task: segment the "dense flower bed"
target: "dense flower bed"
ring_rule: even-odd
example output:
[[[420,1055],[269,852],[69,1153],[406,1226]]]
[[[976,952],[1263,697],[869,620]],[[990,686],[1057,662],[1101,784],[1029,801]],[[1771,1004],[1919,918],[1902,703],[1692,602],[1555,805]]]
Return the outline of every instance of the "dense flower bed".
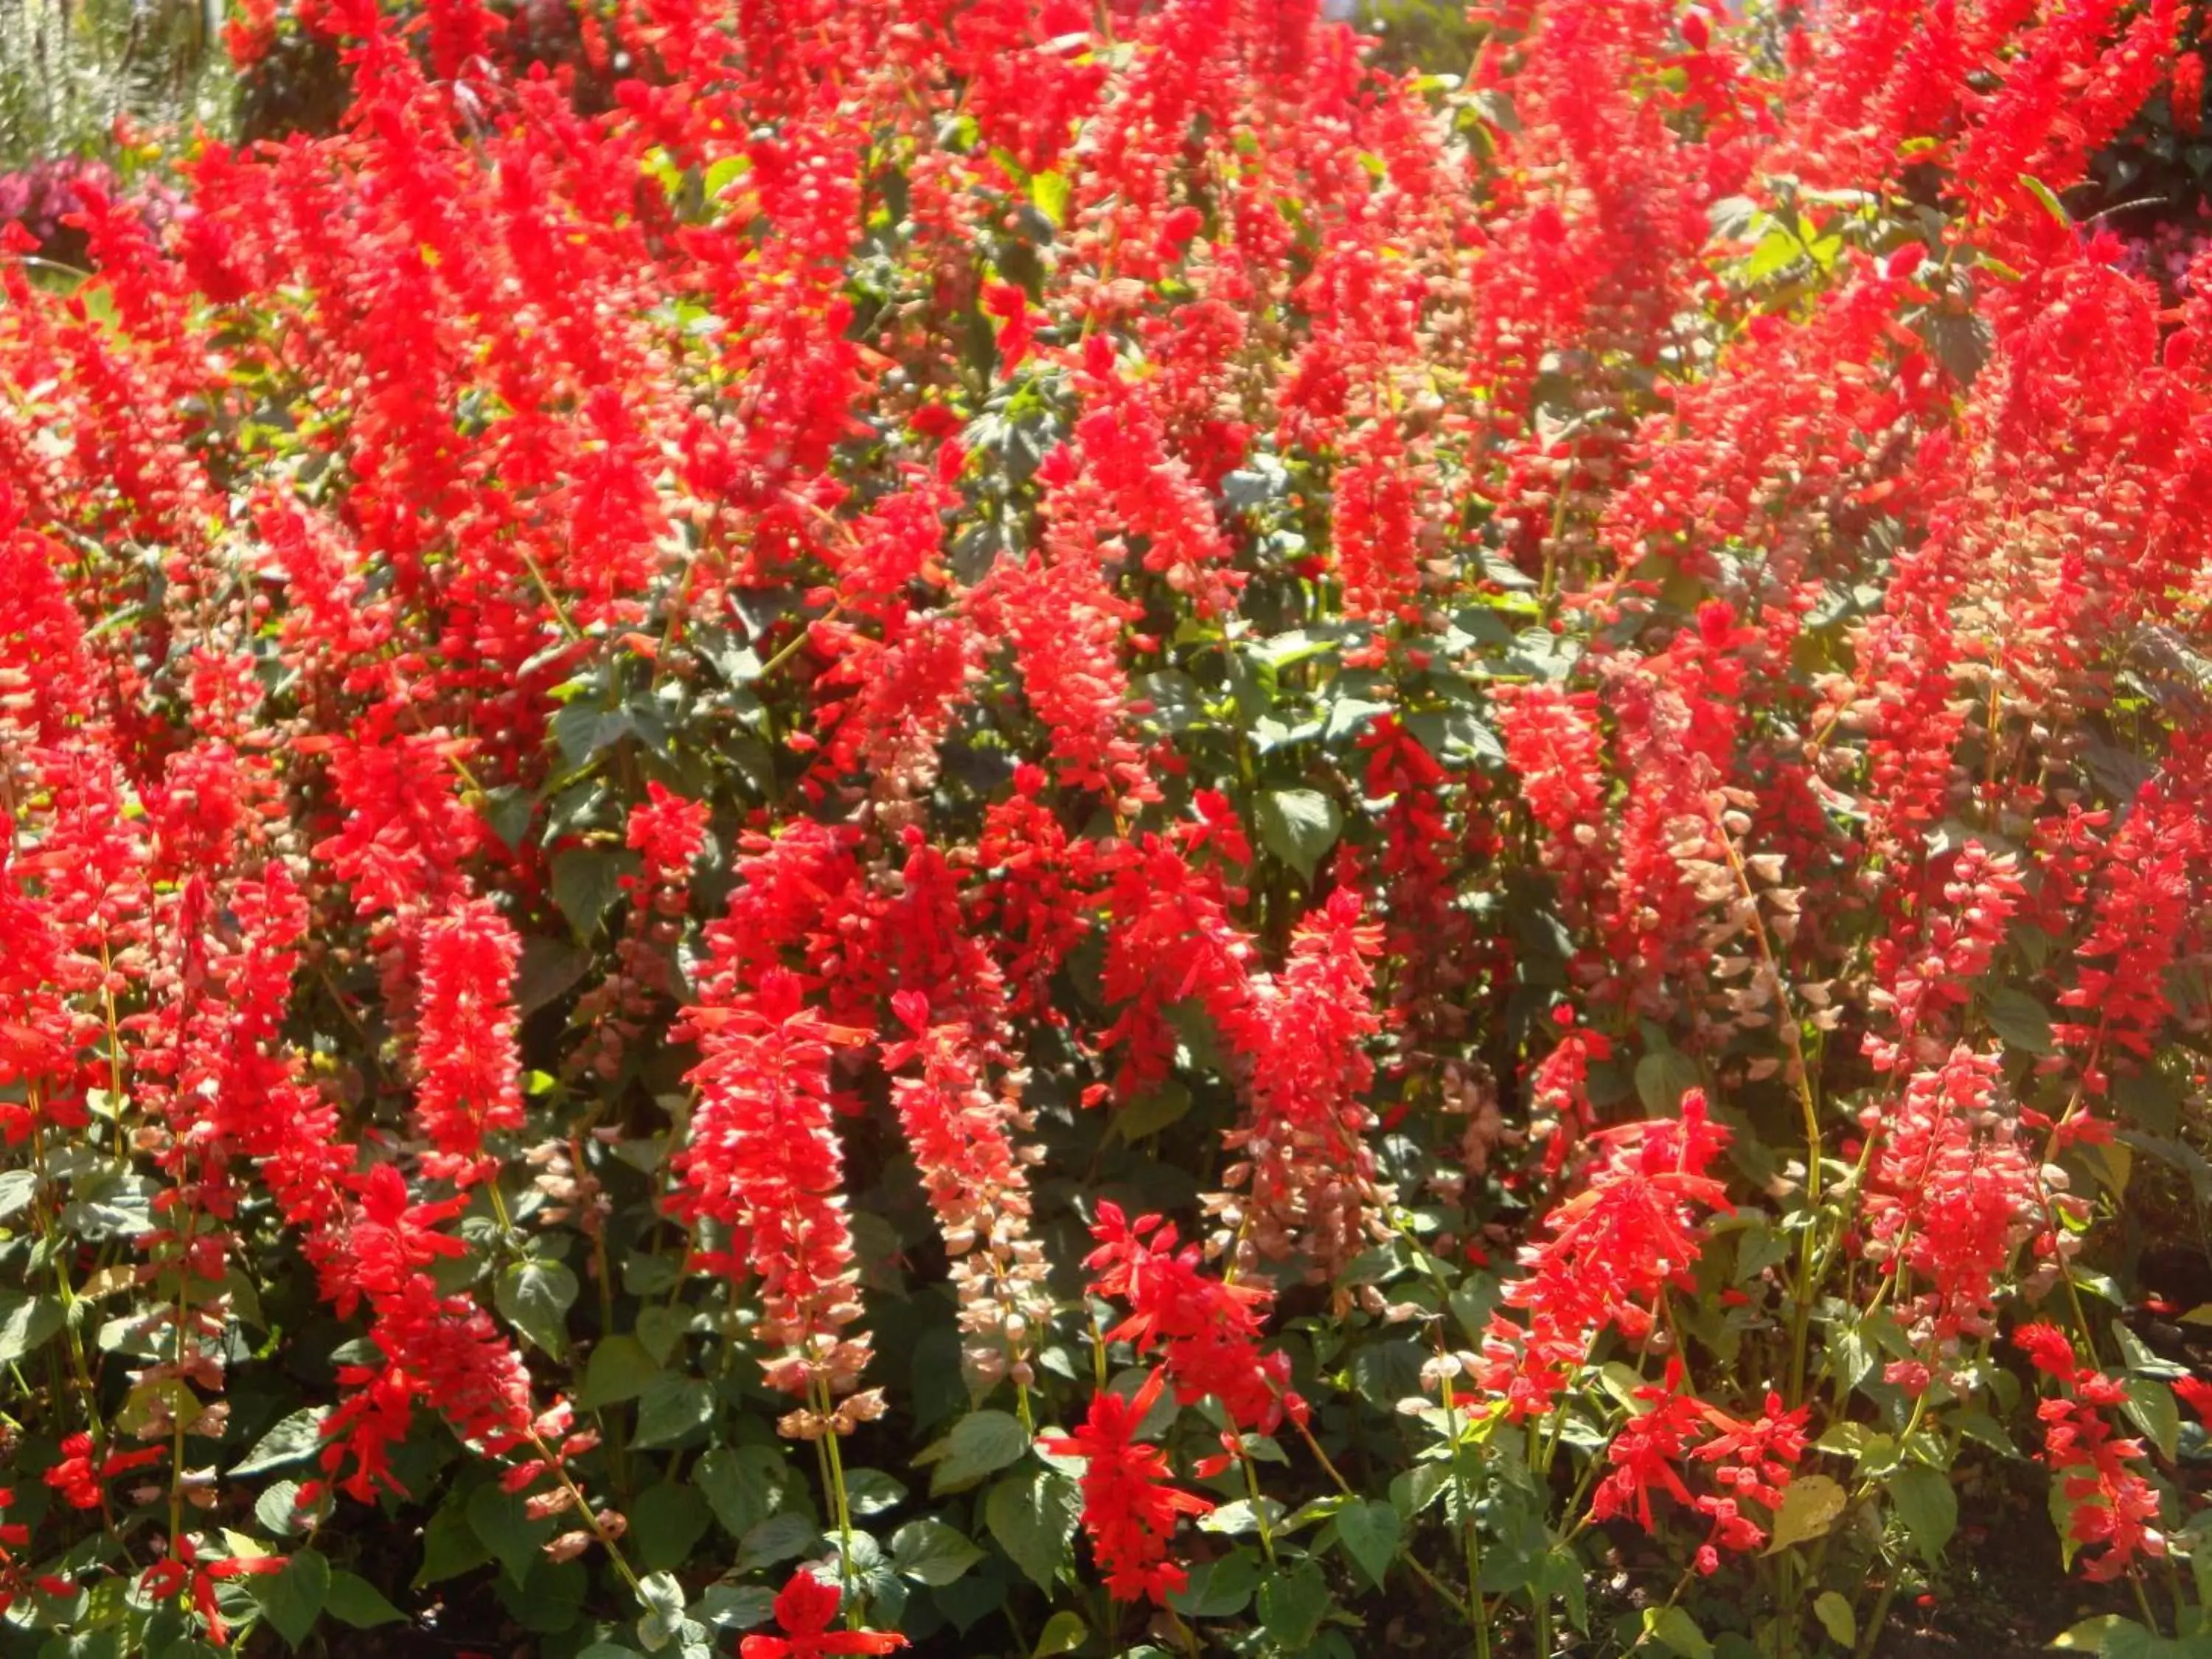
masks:
[[[2191,1129],[2211,1018],[2203,924],[2212,870],[2212,261],[2163,291],[2116,237],[2069,212],[2092,155],[2191,66],[2176,4],[1891,1],[1733,19],[1669,0],[1540,0],[1477,8],[1464,76],[1388,75],[1310,0],[628,1],[585,16],[579,71],[508,76],[478,0],[322,0],[234,24],[246,57],[282,27],[342,45],[356,93],[342,130],[240,152],[199,143],[161,213],[70,180],[94,277],[65,295],[9,262],[0,328],[0,1653],[180,1658],[412,1620],[409,1641],[579,1656],[948,1653],[1876,1652],[1892,1606],[1942,1589],[1965,1485],[2039,1462],[2066,1557],[2122,1596],[2075,1647],[2202,1656],[2212,1532],[2191,1497],[2212,1389],[2122,1319],[2130,1192],[2155,1164],[2212,1192]]]

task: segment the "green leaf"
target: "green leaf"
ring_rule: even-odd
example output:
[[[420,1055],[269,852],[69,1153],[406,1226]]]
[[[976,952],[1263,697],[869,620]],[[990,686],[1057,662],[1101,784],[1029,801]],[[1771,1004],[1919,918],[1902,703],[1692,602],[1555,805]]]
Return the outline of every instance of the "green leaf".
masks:
[[[1640,1058],[1635,1068],[1634,1081],[1638,1097],[1648,1111],[1659,1115],[1675,1115],[1683,1093],[1703,1084],[1702,1073],[1695,1060],[1671,1047],[1660,1048]]]
[[[455,1497],[439,1508],[425,1528],[422,1560],[411,1582],[417,1589],[459,1576],[489,1561],[493,1557],[470,1522],[465,1502]]]
[[[784,1507],[787,1492],[795,1479],[790,1466],[774,1448],[755,1445],[738,1448],[716,1446],[705,1452],[694,1467],[692,1479],[712,1507],[717,1519],[733,1538],[742,1538],[754,1527]]]
[[[714,1418],[714,1399],[712,1387],[706,1381],[664,1371],[651,1380],[641,1396],[634,1445],[642,1448],[656,1448],[676,1444],[706,1427]]]
[[[26,1207],[31,1203],[38,1188],[38,1178],[33,1171],[27,1170],[11,1170],[0,1172],[0,1220]]]
[[[1388,1503],[1368,1500],[1350,1502],[1336,1513],[1334,1522],[1344,1547],[1371,1582],[1379,1585],[1399,1547],[1401,1524],[1396,1510]]]
[[[1334,801],[1320,792],[1305,788],[1286,788],[1265,791],[1258,800],[1257,822],[1262,844],[1310,882],[1322,857],[1333,848],[1341,830],[1341,814]]]
[[[1887,1486],[1893,1502],[1929,1565],[1939,1565],[1943,1549],[1956,1529],[1958,1516],[1957,1495],[1947,1474],[1922,1466],[1906,1466],[1889,1476]]]
[[[355,1628],[368,1628],[389,1623],[404,1621],[408,1617],[368,1580],[350,1571],[339,1570],[331,1572],[324,1610],[341,1622]]]
[[[620,895],[622,877],[641,867],[637,854],[587,848],[568,849],[551,860],[551,896],[579,939],[588,941],[596,934],[605,914]]]
[[[1060,1569],[1070,1560],[1069,1547],[1080,1516],[1080,1488],[1065,1475],[1034,1467],[994,1485],[984,1501],[984,1517],[988,1530],[1009,1558],[1030,1581],[1049,1595]]]
[[[1081,1646],[1089,1635],[1088,1627],[1083,1620],[1074,1613],[1064,1609],[1054,1613],[1047,1622],[1031,1653],[1031,1659],[1046,1659],[1072,1652]]]
[[[603,750],[633,732],[635,725],[626,710],[606,710],[584,701],[568,702],[556,710],[549,724],[555,741],[560,749],[568,773],[572,773]]]
[[[1032,204],[1058,228],[1066,225],[1068,208],[1073,198],[1073,185],[1066,176],[1056,171],[1045,171],[1032,175],[1029,181],[1029,192]]]
[[[987,1475],[1019,1461],[1030,1449],[1030,1436],[1012,1414],[996,1410],[973,1413],[955,1424],[945,1443],[945,1454],[933,1470],[932,1493],[935,1497],[975,1484]]]
[[[1242,1613],[1251,1601],[1260,1578],[1260,1558],[1252,1548],[1241,1547],[1212,1561],[1194,1565],[1188,1571],[1186,1589],[1170,1597],[1170,1606],[1188,1618],[1222,1619]]]
[[[803,1553],[811,1548],[821,1534],[812,1522],[801,1514],[786,1513],[769,1517],[749,1530],[742,1539],[736,1568],[741,1574],[778,1564]]]
[[[1765,1553],[1770,1554],[1823,1535],[1832,1528],[1845,1507],[1847,1494],[1841,1484],[1826,1476],[1814,1474],[1796,1476],[1785,1491],[1782,1507],[1776,1516],[1771,1540]]]
[[[656,1364],[665,1364],[674,1354],[690,1325],[690,1310],[679,1305],[652,1304],[641,1310],[636,1321],[636,1337]]]
[[[1825,1632],[1838,1645],[1848,1650],[1855,1648],[1857,1634],[1856,1618],[1850,1601],[1837,1591],[1828,1590],[1820,1594],[1814,1602],[1814,1613]]]
[[[321,1425],[330,1414],[330,1407],[319,1406],[295,1412],[278,1422],[258,1440],[246,1458],[230,1470],[232,1477],[248,1476],[295,1464],[313,1456],[322,1446]]]
[[[953,1526],[933,1518],[922,1518],[901,1526],[891,1536],[891,1565],[899,1574],[933,1587],[953,1583],[984,1558],[985,1553]]]
[[[567,940],[536,934],[526,941],[517,974],[514,993],[518,1012],[525,1018],[558,1000],[586,975],[591,966],[590,954]]]
[[[2089,1654],[2102,1654],[2112,1632],[2119,1627],[2129,1626],[2141,1632],[2142,1627],[2118,1614],[2107,1613],[2080,1620],[2048,1644],[2051,1648],[2063,1651]]]
[[[2105,1659],[2212,1659],[2212,1634],[2200,1632],[2186,1637],[2166,1638],[2131,1621],[2124,1621],[2108,1633],[2103,1650]]]
[[[711,1523],[713,1516],[708,1500],[694,1485],[665,1480],[641,1492],[629,1507],[628,1537],[635,1541],[637,1556],[650,1571],[671,1569],[684,1565]]]
[[[1113,1110],[1109,1133],[1131,1144],[1165,1129],[1185,1116],[1192,1107],[1190,1091],[1177,1080],[1171,1079]]]
[[[554,1535],[557,1527],[553,1518],[533,1520],[527,1516],[524,1495],[506,1492],[497,1482],[489,1482],[477,1488],[469,1498],[465,1513],[471,1529],[518,1588],[526,1583],[544,1546]]]
[[[865,1519],[896,1508],[908,1495],[907,1487],[890,1474],[873,1468],[856,1468],[845,1471],[845,1483],[848,1509],[853,1516]]]
[[[279,1572],[251,1576],[248,1581],[249,1592],[267,1621],[295,1650],[304,1641],[322,1613],[331,1583],[331,1571],[326,1558],[309,1548],[289,1557]]]
[[[1317,1563],[1309,1560],[1269,1576],[1258,1589],[1257,1614],[1270,1642],[1279,1650],[1296,1655],[1311,1644],[1330,1603],[1329,1591]]]
[[[2151,1439],[2168,1462],[2176,1459],[2181,1420],[2172,1389],[2166,1383],[2149,1376],[2136,1376],[2127,1379],[2125,1413]]]
[[[590,1589],[590,1574],[582,1561],[559,1562],[540,1559],[526,1583],[519,1583],[501,1574],[494,1583],[495,1592],[508,1615],[525,1630],[543,1636],[557,1635],[574,1630],[582,1616],[583,1603]]]
[[[57,1297],[44,1295],[29,1297],[0,1293],[0,1364],[15,1364],[38,1349],[60,1329],[64,1322],[63,1306]]]
[[[2051,1016],[2042,1003],[2028,993],[2008,987],[1992,994],[1985,1012],[1988,1023],[2009,1047],[2038,1055],[2049,1055],[2056,1052]]]
[[[637,1398],[661,1372],[639,1337],[618,1334],[599,1342],[592,1352],[576,1402],[580,1409],[592,1410]]]
[[[580,1286],[574,1273],[563,1264],[552,1260],[532,1258],[509,1264],[495,1283],[495,1301],[500,1313],[549,1356],[557,1358],[565,1354],[567,1345],[565,1315],[579,1297]]]
[[[692,1611],[702,1620],[725,1631],[747,1630],[767,1622],[771,1618],[774,1591],[766,1585],[736,1585],[720,1581],[704,1589]]]
[[[1645,1610],[1643,1617],[1644,1628],[1649,1638],[1685,1659],[1713,1659],[1713,1647],[1692,1617],[1679,1605]]]
[[[253,1506],[256,1517],[264,1529],[279,1539],[304,1528],[308,1516],[299,1510],[296,1503],[300,1483],[289,1479],[274,1482],[257,1494]]]

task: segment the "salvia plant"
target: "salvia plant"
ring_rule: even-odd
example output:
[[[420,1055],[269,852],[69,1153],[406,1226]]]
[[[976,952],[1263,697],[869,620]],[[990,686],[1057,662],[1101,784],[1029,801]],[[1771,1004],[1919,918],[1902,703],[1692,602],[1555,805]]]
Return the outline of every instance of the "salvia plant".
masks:
[[[306,0],[230,20],[241,59],[299,33],[341,56],[352,106],[327,136],[183,145],[161,213],[86,173],[67,216],[93,275],[75,288],[0,270],[0,1654],[201,1659],[218,1650],[808,1656],[827,1654],[1868,1656],[1959,1571],[1978,1506],[2030,1487],[2093,1616],[2051,1637],[2123,1659],[2212,1655],[2212,1540],[2188,1305],[2130,1303],[2147,1214],[2187,1243],[2212,1181],[2200,1144],[2212,866],[2212,261],[2163,279],[2093,210],[2091,160],[2153,103],[2203,95],[2176,0],[1887,0],[1723,14],[1674,0],[1497,0],[1468,15],[1463,73],[1394,72],[1312,0],[610,0],[578,14],[575,63],[519,69],[480,0]]]

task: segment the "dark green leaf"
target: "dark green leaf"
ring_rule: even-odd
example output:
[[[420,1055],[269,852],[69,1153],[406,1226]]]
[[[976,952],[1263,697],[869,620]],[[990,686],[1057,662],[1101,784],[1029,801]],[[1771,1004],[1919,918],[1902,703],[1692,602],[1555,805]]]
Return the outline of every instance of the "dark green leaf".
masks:
[[[1932,1566],[1939,1564],[1943,1549],[1956,1529],[1958,1516],[1957,1494],[1946,1474],[1921,1466],[1907,1466],[1889,1475],[1887,1484],[1891,1498],[1925,1560]]]
[[[1341,814],[1334,799],[1307,787],[1269,790],[1259,796],[1256,818],[1262,844],[1310,882],[1320,862],[1334,844],[1341,830]]]
[[[635,1443],[641,1447],[660,1447],[678,1443],[705,1427],[714,1417],[714,1400],[712,1387],[702,1380],[664,1371],[651,1380],[641,1395]]]
[[[1224,1555],[1189,1568],[1186,1589],[1170,1597],[1170,1605],[1186,1617],[1209,1619],[1231,1618],[1242,1613],[1250,1603],[1260,1578],[1260,1558],[1249,1547],[1240,1547]]]
[[[1075,1482],[1055,1472],[1033,1467],[996,1484],[985,1498],[984,1516],[988,1529],[1012,1561],[1036,1585],[1049,1595],[1059,1572],[1070,1561],[1070,1546],[1081,1510],[1080,1492]]]
[[[891,1565],[896,1571],[924,1584],[937,1586],[953,1583],[984,1557],[985,1553],[957,1528],[934,1518],[922,1518],[902,1525],[891,1537]]]
[[[597,933],[602,917],[620,895],[622,876],[635,873],[641,865],[637,854],[581,847],[560,853],[551,860],[551,896],[580,939],[589,940]]]
[[[811,1549],[820,1535],[813,1522],[800,1514],[787,1513],[769,1517],[749,1530],[741,1541],[736,1570],[747,1572],[788,1560]]]
[[[660,1374],[660,1370],[638,1337],[617,1334],[601,1341],[592,1350],[576,1403],[581,1409],[592,1410],[638,1397]]]
[[[64,1320],[62,1304],[56,1297],[43,1295],[27,1297],[0,1292],[0,1364],[15,1364],[40,1347],[60,1329]]]
[[[641,1309],[636,1322],[636,1335],[656,1364],[666,1364],[678,1346],[690,1323],[690,1311],[680,1306],[656,1304]]]
[[[506,1492],[497,1482],[478,1486],[468,1501],[466,1512],[470,1528],[517,1586],[525,1583],[540,1559],[541,1548],[556,1534],[556,1522],[551,1518],[534,1520],[527,1516],[524,1494]]]
[[[1380,1585],[1400,1544],[1401,1523],[1397,1512],[1387,1503],[1357,1499],[1346,1504],[1334,1517],[1337,1533],[1346,1550],[1371,1582]]]
[[[233,1477],[243,1477],[293,1465],[313,1456],[322,1448],[321,1425],[330,1414],[330,1407],[316,1406],[291,1413],[264,1434],[244,1459],[229,1471]]]
[[[568,941],[538,934],[526,940],[518,969],[514,993],[518,1011],[525,1018],[558,1000],[583,978],[591,967],[590,955]]]
[[[659,1571],[683,1566],[711,1523],[713,1515],[705,1496],[693,1485],[665,1481],[641,1492],[629,1508],[628,1538],[634,1540],[636,1557],[649,1571]]]
[[[1048,1621],[1031,1652],[1030,1659],[1048,1659],[1073,1651],[1081,1646],[1089,1635],[1088,1627],[1081,1618],[1073,1612],[1063,1609],[1054,1613]]]
[[[1647,1609],[1644,1615],[1644,1627],[1650,1638],[1684,1659],[1713,1659],[1713,1647],[1692,1617],[1679,1606],[1669,1605],[1662,1608]]]
[[[1997,990],[1990,999],[1986,1012],[1987,1023],[2011,1047],[2039,1056],[2055,1053],[2051,1016],[2044,1006],[2033,996],[2011,987]]]
[[[424,1531],[422,1560],[411,1583],[417,1589],[468,1572],[494,1559],[470,1522],[466,1503],[456,1498],[449,1500],[433,1515]]]
[[[975,1411],[955,1424],[947,1439],[945,1454],[933,1470],[932,1493],[936,1496],[973,1485],[987,1475],[1019,1461],[1029,1450],[1031,1437],[1015,1417],[1003,1411]]]
[[[331,1574],[324,1609],[338,1621],[358,1629],[405,1620],[408,1616],[389,1601],[374,1585],[353,1572],[339,1570]]]
[[[1702,1075],[1695,1060],[1673,1048],[1663,1048],[1644,1055],[1635,1066],[1634,1079],[1638,1097],[1649,1112],[1659,1115],[1674,1115],[1678,1112],[1682,1094],[1702,1084]]]
[[[295,1649],[305,1640],[324,1608],[331,1583],[331,1571],[326,1558],[309,1548],[288,1558],[283,1569],[276,1573],[252,1575],[247,1581],[250,1592],[267,1622]]]
[[[565,1315],[579,1296],[580,1286],[574,1273],[560,1261],[534,1258],[510,1263],[496,1281],[495,1299],[500,1313],[547,1354],[560,1358],[567,1349]]]
[[[1257,1598],[1257,1614],[1270,1642],[1279,1650],[1296,1655],[1311,1644],[1330,1603],[1329,1592],[1319,1566],[1310,1560],[1270,1575],[1260,1587]]]
[[[34,1172],[28,1170],[11,1170],[0,1172],[0,1220],[29,1206],[37,1190],[38,1178]]]

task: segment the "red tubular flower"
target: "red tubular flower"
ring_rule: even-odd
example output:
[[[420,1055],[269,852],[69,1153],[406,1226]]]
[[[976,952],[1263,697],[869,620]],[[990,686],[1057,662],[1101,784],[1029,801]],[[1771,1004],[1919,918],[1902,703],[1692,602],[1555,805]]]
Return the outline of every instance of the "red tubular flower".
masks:
[[[843,1600],[839,1589],[804,1569],[792,1577],[773,1602],[775,1619],[784,1633],[780,1637],[757,1635],[743,1638],[738,1650],[741,1659],[819,1659],[820,1656],[890,1653],[908,1644],[901,1634],[830,1628]]]
[[[1345,887],[1300,921],[1282,972],[1252,982],[1250,1000],[1228,1008],[1219,1032],[1249,1069],[1249,1116],[1244,1124],[1224,1135],[1224,1146],[1238,1161],[1224,1172],[1223,1185],[1237,1195],[1220,1201],[1237,1218],[1251,1258],[1276,1260],[1302,1251],[1316,1280],[1331,1280],[1369,1242],[1389,1195],[1376,1182],[1375,1154],[1365,1136],[1376,1121],[1364,1098],[1374,1073],[1365,1046],[1382,1029],[1373,1007],[1371,962],[1382,950],[1382,929],[1362,922],[1358,895]]]
[[[163,1447],[153,1446],[128,1451],[111,1449],[94,1461],[91,1436],[80,1432],[67,1437],[61,1444],[62,1459],[42,1477],[73,1508],[83,1510],[99,1508],[104,1501],[106,1483],[123,1474],[158,1462],[165,1454]]]
[[[1291,1370],[1287,1355],[1259,1352],[1261,1323],[1273,1295],[1262,1281],[1227,1282],[1204,1275],[1199,1246],[1177,1247],[1176,1230],[1153,1215],[1130,1223],[1117,1205],[1101,1200],[1092,1231],[1099,1247],[1085,1258],[1093,1294],[1125,1302],[1131,1314],[1107,1334],[1109,1340],[1132,1340],[1141,1354],[1160,1346],[1178,1401],[1187,1405],[1212,1395],[1237,1426],[1272,1433],[1285,1413],[1304,1413],[1304,1402],[1286,1389]]]
[[[2041,1401],[2037,1412],[2046,1430],[2042,1460],[2051,1467],[2069,1513],[2067,1528],[2068,1554],[2081,1549],[2083,1575],[2094,1582],[2109,1582],[2121,1577],[2139,1557],[2162,1558],[2167,1553],[2166,1540],[2158,1527],[2161,1508],[2157,1491],[2141,1470],[2149,1462],[2140,1440],[2114,1437],[2101,1409],[2085,1399],[2051,1398]]]
[[[1917,1289],[1910,1307],[1917,1346],[1986,1334],[1991,1329],[1996,1275],[2040,1224],[2043,1198],[2034,1158],[2018,1140],[2016,1115],[2000,1109],[1998,1058],[1960,1048],[1936,1070],[1916,1073],[1907,1080],[1901,1097],[1862,1115],[1862,1127],[1879,1141],[1869,1170],[1863,1207],[1866,1253],[1892,1272],[1910,1268]]]
[[[1655,1528],[1651,1499],[1655,1487],[1687,1507],[1693,1501],[1679,1473],[1680,1464],[1706,1427],[1705,1407],[1693,1397],[1679,1391],[1683,1372],[1679,1361],[1669,1361],[1666,1384],[1639,1387],[1633,1395],[1640,1408],[1616,1433],[1607,1455],[1613,1470],[1594,1489],[1589,1515],[1592,1521],[1603,1522],[1625,1513],[1632,1515],[1647,1534]]]
[[[415,1048],[418,1071],[416,1116],[435,1149],[423,1159],[427,1174],[470,1185],[495,1172],[498,1161],[483,1151],[486,1133],[519,1128],[523,1121],[512,984],[521,947],[514,932],[489,900],[475,900],[424,924],[420,939],[420,999]]]
[[[1085,1458],[1083,1522],[1111,1595],[1128,1601],[1147,1597],[1158,1606],[1187,1586],[1187,1572],[1166,1559],[1180,1516],[1203,1516],[1215,1508],[1211,1500],[1167,1485],[1168,1463],[1158,1449],[1136,1442],[1137,1430],[1161,1397],[1167,1379],[1156,1369],[1132,1399],[1103,1391],[1092,1396],[1085,1424],[1071,1436],[1048,1438],[1040,1443],[1048,1453]]]
[[[805,1006],[800,981],[789,972],[770,969],[750,994],[727,1006],[703,1004],[685,1012],[699,1036],[703,1058],[690,1076],[701,1091],[688,1144],[674,1161],[682,1191],[674,1206],[686,1218],[712,1219],[730,1229],[730,1247],[702,1259],[728,1272],[758,1277],[763,1301],[757,1335],[770,1351],[763,1361],[770,1386],[805,1398],[817,1379],[837,1395],[854,1389],[869,1356],[866,1338],[846,1334],[860,1316],[852,1237],[842,1194],[842,1153],[834,1129],[830,1066],[833,1048],[855,1043],[860,1034],[832,1026]]]
[[[228,1632],[216,1597],[216,1582],[243,1576],[258,1576],[282,1571],[286,1559],[278,1556],[203,1559],[190,1535],[180,1534],[173,1540],[175,1555],[153,1563],[139,1577],[140,1592],[152,1601],[186,1597],[204,1622],[210,1639],[219,1647],[227,1644]]]
[[[1494,1317],[1475,1376],[1516,1419],[1548,1410],[1600,1333],[1609,1328],[1639,1340],[1651,1331],[1655,1301],[1668,1286],[1683,1286],[1702,1251],[1696,1212],[1725,1203],[1726,1188],[1705,1172],[1729,1141],[1728,1131],[1708,1119],[1703,1091],[1691,1090],[1682,1097],[1680,1118],[1627,1125],[1592,1137],[1601,1156],[1585,1190],[1556,1206],[1546,1221],[1549,1237],[1522,1250],[1526,1275],[1507,1285],[1504,1300],[1529,1313],[1525,1328],[1501,1316]]]

